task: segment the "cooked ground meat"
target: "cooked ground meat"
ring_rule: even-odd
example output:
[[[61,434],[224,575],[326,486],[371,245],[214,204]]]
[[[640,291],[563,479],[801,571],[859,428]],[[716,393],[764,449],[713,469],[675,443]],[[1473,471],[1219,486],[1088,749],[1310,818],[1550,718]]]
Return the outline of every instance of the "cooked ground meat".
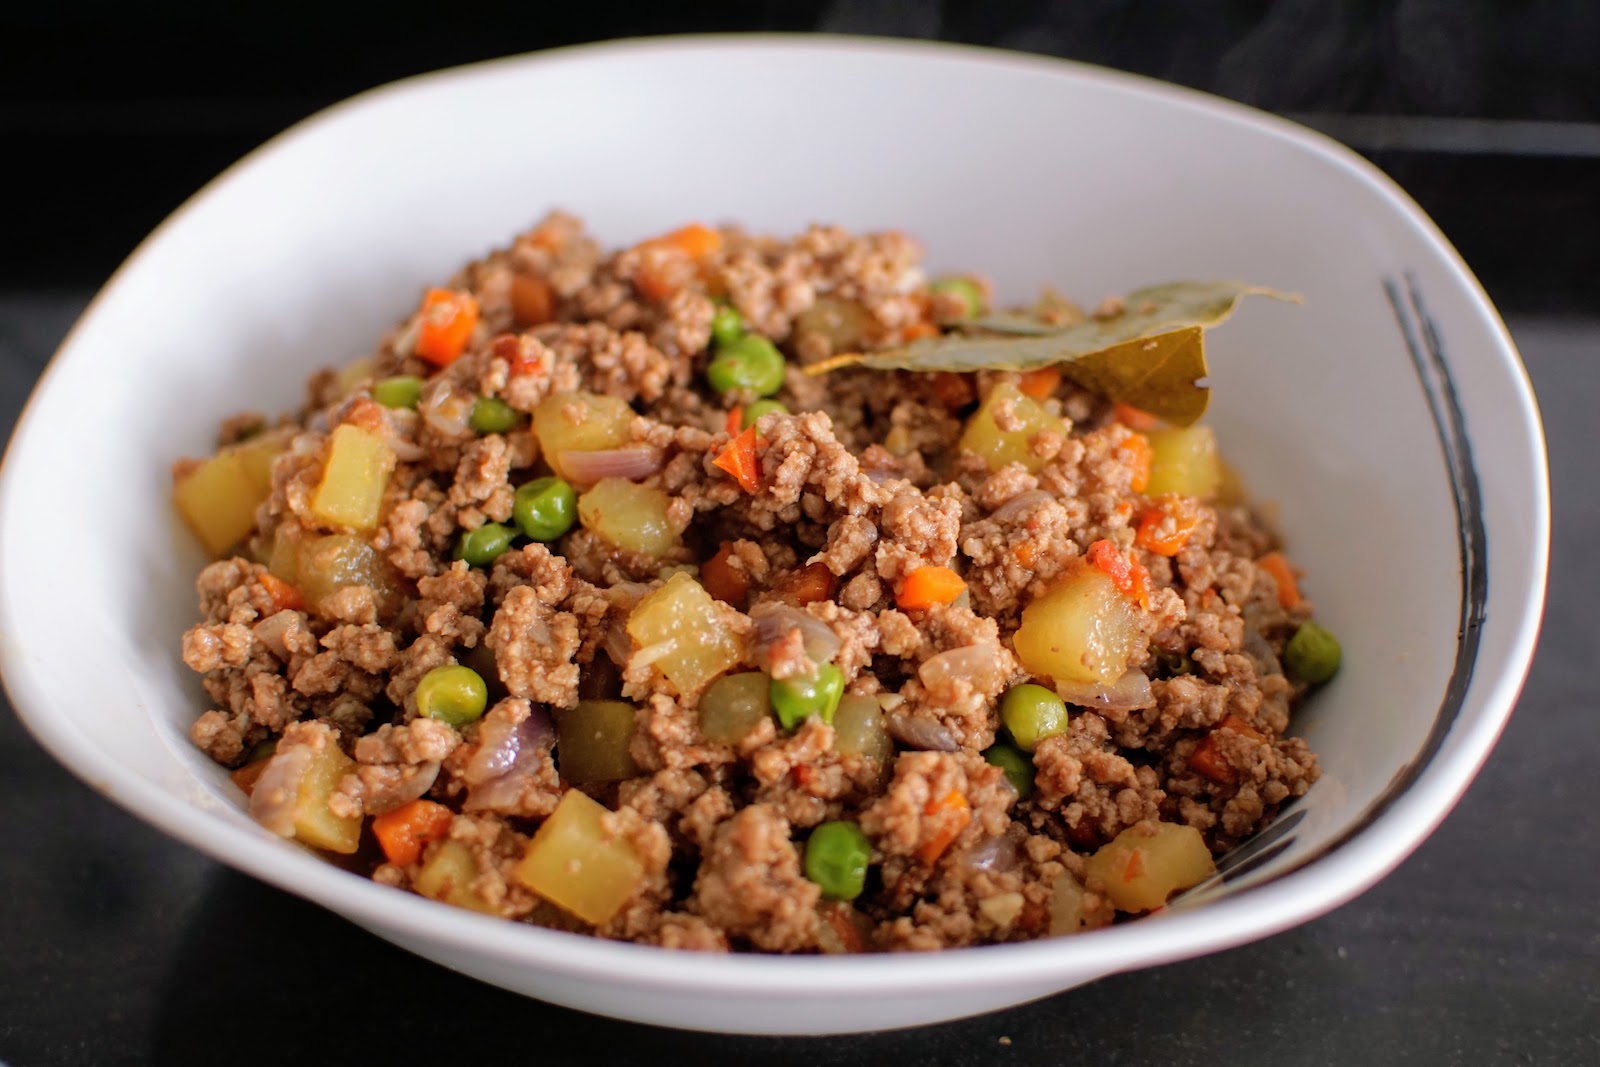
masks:
[[[1209,456],[1209,430],[1152,458],[1152,442],[1173,431],[1050,373],[804,372],[837,353],[895,348],[975,316],[990,295],[979,278],[930,284],[910,237],[814,227],[788,240],[694,227],[607,254],[574,217],[556,213],[436,289],[357,366],[314,376],[303,411],[274,425],[257,413],[224,420],[218,461],[180,461],[174,477],[234,479],[229,499],[184,511],[206,543],[233,543],[196,581],[201,620],[184,635],[181,654],[211,699],[191,737],[250,793],[252,812],[275,832],[367,863],[376,881],[511,920],[683,949],[814,952],[926,949],[1067,934],[1139,913],[1126,886],[1156,878],[1154,901],[1192,884],[1318,778],[1315,756],[1287,732],[1294,706],[1327,671],[1298,666],[1311,613],[1268,527]],[[1040,322],[1067,323],[1083,315],[1053,296],[1034,311]],[[1109,321],[1128,312],[1109,299],[1093,315]]]

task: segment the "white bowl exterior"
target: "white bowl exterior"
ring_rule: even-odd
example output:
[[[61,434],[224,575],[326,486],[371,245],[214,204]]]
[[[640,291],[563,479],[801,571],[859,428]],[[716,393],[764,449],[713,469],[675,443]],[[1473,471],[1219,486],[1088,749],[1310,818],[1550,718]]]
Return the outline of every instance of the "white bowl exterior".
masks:
[[[1532,651],[1545,577],[1548,507],[1543,445],[1530,390],[1502,324],[1456,256],[1411,203],[1373,169],[1325,140],[1237,106],[1105,71],[968,49],[878,42],[724,39],[615,44],[464,68],[369,93],[297,126],[212,184],[155,233],[108,285],[60,350],[11,444],[0,489],[0,651],[18,712],[60,759],[107,795],[204,851],[336,910],[454,969],[564,1004],[667,1025],[763,1032],[838,1032],[948,1019],[1040,996],[1113,971],[1194,954],[1280,930],[1349,898],[1394,866],[1446,813],[1486,755],[1513,704]],[[1306,294],[1303,308],[1256,300],[1211,336],[1214,426],[1256,496],[1281,504],[1282,527],[1322,618],[1344,641],[1346,669],[1297,719],[1325,768],[1287,850],[1196,916],[1181,913],[1072,939],[902,960],[711,958],[607,944],[485,920],[372,885],[263,834],[240,812],[235,789],[185,738],[204,697],[175,650],[194,613],[191,579],[202,561],[168,508],[168,462],[207,449],[218,416],[243,407],[290,408],[309,370],[356,357],[434,281],[556,205],[580,212],[606,243],[625,243],[695,218],[784,233],[820,219],[860,229],[900,227],[924,240],[931,266],[985,271],[1007,298],[1028,299],[1043,282],[1087,299],[1164,279],[1234,277]],[[1444,338],[1482,483],[1491,583],[1473,684],[1437,754],[1375,824],[1305,869],[1239,896],[1239,888],[1300,864],[1349,830],[1404,770],[1430,732],[1456,658],[1461,586],[1456,514],[1437,433],[1382,283],[1412,273]]]

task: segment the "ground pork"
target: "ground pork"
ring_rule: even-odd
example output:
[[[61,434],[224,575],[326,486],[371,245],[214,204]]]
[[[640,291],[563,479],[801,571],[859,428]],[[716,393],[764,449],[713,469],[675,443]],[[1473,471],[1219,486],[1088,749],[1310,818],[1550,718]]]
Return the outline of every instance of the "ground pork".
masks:
[[[276,421],[251,411],[224,421],[218,446],[259,448],[252,531],[196,577],[198,616],[178,648],[206,695],[190,739],[252,792],[252,814],[286,837],[307,769],[334,746],[352,761],[320,801],[340,820],[431,814],[423,840],[378,859],[368,843],[351,859],[379,881],[520,922],[677,949],[800,952],[921,950],[1028,939],[1106,925],[1117,913],[1085,861],[1119,834],[1155,819],[1194,827],[1217,855],[1248,839],[1318,779],[1316,756],[1288,730],[1308,687],[1285,666],[1286,645],[1314,608],[1295,586],[1267,517],[1239,500],[1147,494],[1151,455],[1142,418],[1069,381],[997,370],[946,373],[817,367],[824,359],[898,347],[955,328],[994,298],[984,280],[930,286],[915,240],[893,231],[861,235],[822,224],[785,238],[694,225],[607,252],[572,215],[552,213],[443,283],[477,310],[450,360],[430,349],[431,311],[415,304],[356,366],[315,374],[300,413]],[[1102,540],[1147,584],[1126,584],[1136,631],[1122,682],[1149,698],[1069,711],[1064,729],[1025,753],[1012,746],[999,709],[1007,691],[1024,681],[1084,692],[1028,669],[1013,638],[1030,602],[1106,559]],[[492,522],[518,527],[517,488],[552,471],[533,415],[547,399],[582,391],[626,403],[603,446],[647,450],[634,531],[661,536],[622,546],[618,526],[591,521],[582,483],[573,527],[542,544],[523,536],[490,563],[460,558],[463,536]],[[602,844],[628,850],[640,874],[610,918],[591,925],[523,886],[516,868],[542,826],[575,789],[599,802]],[[336,428],[355,427],[392,458],[370,529],[336,524],[320,496]],[[998,465],[962,445],[974,411],[1001,386],[1023,388],[1054,422],[1028,437],[1026,461]],[[854,900],[824,900],[804,861],[811,833],[834,819],[857,824],[867,842],[865,889]],[[706,372],[735,332],[755,333],[780,351],[774,409],[752,412],[756,389],[713,390]],[[720,603],[642,649],[627,627],[635,606],[681,571]],[[737,738],[711,741],[701,723],[705,681],[764,671],[744,693]],[[560,743],[590,715],[608,715],[606,774],[565,777]],[[467,709],[418,706],[418,687],[436,669],[478,680]],[[770,708],[773,683],[815,687],[816,711],[780,722]],[[907,580],[922,568],[946,568],[958,578],[946,603],[914,601]],[[1048,294],[1033,311],[1047,325],[1086,321],[1080,307]],[[659,657],[715,660],[680,692]],[[1001,432],[1024,427],[1022,405],[1002,399],[986,408]],[[415,402],[393,402],[395,376],[418,377]],[[499,432],[482,431],[481,404],[505,418]],[[1092,313],[1107,322],[1127,310],[1111,300]],[[202,461],[181,460],[174,477],[192,476]]]

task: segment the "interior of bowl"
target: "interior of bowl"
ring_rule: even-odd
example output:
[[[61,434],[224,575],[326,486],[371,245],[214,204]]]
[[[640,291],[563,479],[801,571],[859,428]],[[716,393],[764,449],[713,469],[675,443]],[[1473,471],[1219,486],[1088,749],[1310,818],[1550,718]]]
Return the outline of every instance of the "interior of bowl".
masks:
[[[1319,615],[1344,641],[1345,669],[1297,718],[1326,772],[1249,870],[1206,895],[1230,894],[1304,865],[1384,812],[1417,775],[1434,775],[1406,814],[1402,835],[1348,871],[1322,907],[1377,877],[1439,819],[1488,749],[1525,670],[1543,577],[1543,462],[1534,409],[1503,330],[1460,263],[1409,203],[1353,159],[1275,122],[1173,90],[1059,64],[956,50],[866,43],[695,41],[583,50],[429,76],[356,99],[284,135],[185,206],[120,272],[77,327],[32,403],[6,462],[4,493],[4,644],[8,681],[27,720],[60,757],[126,804],[157,791],[194,809],[182,835],[252,847],[266,837],[239,812],[234,787],[185,737],[205,697],[178,657],[178,637],[196,615],[191,581],[203,560],[169,507],[171,461],[208,450],[217,419],[237,410],[292,408],[310,370],[356,358],[434,282],[556,206],[581,214],[606,244],[625,244],[690,220],[731,221],[777,233],[823,220],[861,229],[900,228],[922,239],[930,266],[985,273],[1005,299],[1028,300],[1046,283],[1089,302],[1154,281],[1232,277],[1304,294],[1303,306],[1256,301],[1211,335],[1213,426],[1255,497],[1272,502]],[[1449,448],[1458,430],[1472,446],[1464,469]],[[736,157],[709,151],[739,131]],[[85,513],[117,516],[114,525],[80,521]]]

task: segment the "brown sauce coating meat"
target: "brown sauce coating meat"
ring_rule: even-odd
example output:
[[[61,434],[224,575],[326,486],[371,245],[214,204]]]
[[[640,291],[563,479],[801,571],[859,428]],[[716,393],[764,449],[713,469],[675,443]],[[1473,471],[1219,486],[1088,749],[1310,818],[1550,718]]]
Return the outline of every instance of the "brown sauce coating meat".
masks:
[[[924,949],[1035,938],[1110,922],[1116,893],[1089,858],[1122,833],[1163,823],[1191,827],[1215,855],[1248,838],[1318,777],[1316,757],[1285,730],[1306,686],[1285,676],[1279,658],[1311,609],[1272,559],[1272,531],[1235,497],[1145,497],[1139,432],[1107,403],[1062,380],[1028,393],[1055,427],[1026,439],[1028,462],[993,463],[957,444],[982,400],[1019,376],[886,374],[849,369],[811,378],[799,368],[839,352],[892,347],[934,332],[968,310],[958,291],[930,288],[910,237],[814,227],[790,240],[695,228],[609,254],[572,217],[557,213],[452,278],[447,289],[472,297],[476,318],[442,326],[417,312],[397,325],[358,371],[318,373],[300,416],[274,429],[258,414],[225,420],[219,443],[243,449],[267,433],[281,441],[250,535],[197,579],[201,620],[183,636],[182,660],[200,674],[210,705],[192,727],[193,742],[245,784],[270,773],[274,829],[298,837],[305,804],[378,840],[359,851],[377,881],[518,921],[678,948],[788,952]],[[1030,604],[1089,568],[1094,544],[1106,543],[1149,574],[1145,599],[1125,605],[1136,640],[1122,677],[1142,698],[1081,707],[1028,755],[1033,784],[1023,791],[983,751],[1008,744],[999,702],[1019,683],[1051,684],[1013,642]],[[599,916],[538,886],[526,857],[551,840],[575,789],[609,810],[587,829],[627,881]],[[583,495],[575,526],[542,544],[523,536],[482,560],[458,550],[464,536],[519,529],[517,488],[557,468],[587,487],[615,463],[627,498]],[[725,717],[717,678],[766,671],[774,687],[818,677],[837,670],[838,718]],[[349,425],[393,457],[368,526],[330,521],[324,494],[339,431]],[[715,391],[707,377],[729,309],[787,360],[777,389]],[[867,850],[865,883],[842,895],[808,865],[807,838],[838,820],[857,827]],[[484,679],[479,706],[458,720],[431,710],[430,679],[461,665]],[[755,448],[737,454],[738,415],[764,391],[788,407],[755,421]],[[685,570],[713,596],[679,597],[654,624],[643,620]],[[548,417],[601,437],[549,456]],[[424,380],[413,404],[373,399],[381,384],[406,375]],[[918,581],[959,574],[961,594],[920,603]],[[1026,425],[1020,407],[1007,401],[994,418],[999,433]],[[656,508],[622,535],[616,509]],[[482,397],[509,413],[502,423],[482,423]],[[608,704],[612,737],[583,717]],[[612,408],[543,402],[585,394]]]

